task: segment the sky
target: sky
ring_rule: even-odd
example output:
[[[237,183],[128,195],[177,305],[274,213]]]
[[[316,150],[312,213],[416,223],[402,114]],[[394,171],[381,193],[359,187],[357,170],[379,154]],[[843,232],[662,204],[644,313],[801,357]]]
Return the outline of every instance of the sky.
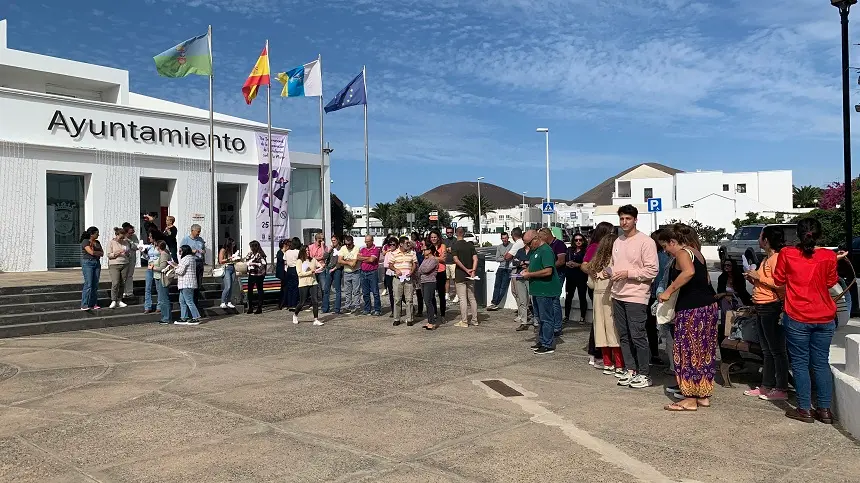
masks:
[[[684,171],[705,170],[738,171],[792,169],[795,185],[823,185],[843,177],[839,12],[824,0],[794,0],[769,5],[745,0],[698,1],[694,0],[331,0],[204,0],[82,1],[38,0],[0,4],[0,18],[8,18],[8,47],[129,70],[132,91],[208,109],[207,78],[168,79],[157,76],[151,57],[213,26],[216,111],[265,123],[266,107],[263,95],[246,107],[240,89],[268,38],[272,73],[288,70],[322,55],[324,96],[326,102],[367,65],[371,205],[403,194],[418,195],[441,184],[477,179],[536,197],[546,193],[544,136],[534,129],[549,127],[552,198],[572,199],[612,175],[643,162],[658,162]],[[325,134],[332,147],[332,191],[348,204],[359,207],[364,201],[363,110],[356,106],[326,115]],[[317,98],[280,99],[275,91],[272,100],[273,125],[291,129],[290,150],[319,152],[319,119]],[[852,105],[860,101],[856,70],[852,72]],[[860,132],[860,113],[851,115]]]

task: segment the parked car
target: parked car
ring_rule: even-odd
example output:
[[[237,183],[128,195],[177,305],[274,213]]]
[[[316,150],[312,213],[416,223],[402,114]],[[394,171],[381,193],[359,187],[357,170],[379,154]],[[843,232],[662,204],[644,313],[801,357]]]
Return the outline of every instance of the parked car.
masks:
[[[764,257],[764,251],[760,248],[758,240],[762,231],[765,226],[777,226],[782,227],[785,235],[786,245],[795,245],[798,241],[797,233],[795,224],[784,224],[768,225],[761,224],[742,226],[737,230],[732,238],[723,242],[718,250],[721,261],[730,260],[742,264],[744,256],[749,263],[759,265]]]

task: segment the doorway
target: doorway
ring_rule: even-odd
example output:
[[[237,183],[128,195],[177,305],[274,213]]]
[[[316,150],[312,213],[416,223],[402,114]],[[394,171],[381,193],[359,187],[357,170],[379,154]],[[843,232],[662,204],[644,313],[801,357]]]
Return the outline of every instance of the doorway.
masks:
[[[75,175],[48,173],[46,177],[47,209],[47,268],[61,268],[80,267],[81,253],[79,238],[84,229],[84,188],[85,180],[83,175]]]
[[[218,183],[217,191],[218,209],[218,248],[223,247],[228,238],[232,238],[240,249],[243,247],[241,236],[241,210],[244,185],[223,183]]]
[[[162,232],[166,227],[166,222],[165,220],[169,213],[169,207],[171,203],[175,184],[175,180],[154,178],[140,178],[140,220],[138,221],[141,225],[137,231],[142,233],[143,215],[149,215],[153,217],[153,222]],[[143,235],[139,234],[141,239],[145,239]]]

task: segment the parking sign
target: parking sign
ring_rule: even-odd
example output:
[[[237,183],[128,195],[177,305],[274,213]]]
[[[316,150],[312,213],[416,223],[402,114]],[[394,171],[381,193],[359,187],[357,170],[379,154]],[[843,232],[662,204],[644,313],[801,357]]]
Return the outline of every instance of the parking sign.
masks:
[[[648,212],[662,212],[662,202],[661,198],[650,198],[646,200]]]

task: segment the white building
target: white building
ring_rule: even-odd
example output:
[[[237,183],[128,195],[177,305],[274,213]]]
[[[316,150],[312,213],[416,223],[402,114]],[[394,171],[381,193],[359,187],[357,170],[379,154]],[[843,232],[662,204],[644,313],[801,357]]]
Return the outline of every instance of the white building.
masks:
[[[112,228],[127,221],[140,228],[143,213],[154,214],[158,224],[169,214],[175,216],[182,237],[193,222],[201,225],[208,246],[212,248],[209,136],[208,111],[130,92],[128,71],[25,52],[7,48],[6,21],[0,21],[0,176],[4,183],[0,204],[0,271],[39,271],[51,268],[80,266],[80,233],[89,226],[99,227],[103,242],[112,236]],[[266,130],[264,124],[216,113],[214,131],[218,243],[230,235],[246,252],[248,243],[257,237],[258,164],[256,133]],[[321,228],[321,209],[330,212],[328,159],[323,174],[324,196],[320,196],[320,154],[292,153],[289,198],[289,235],[306,239]],[[177,88],[195,79],[163,79]],[[288,134],[288,129],[273,128],[273,133]]]
[[[367,222],[366,218],[368,211],[366,206],[351,207],[350,205],[345,205],[345,208],[351,211],[356,221],[349,233],[354,236],[367,235]],[[386,234],[386,230],[383,226],[382,221],[370,216],[370,234],[376,236],[381,236]]]
[[[790,215],[799,214],[809,210],[797,210],[792,205],[793,195],[792,172],[788,170],[763,171],[728,173],[721,171],[706,171],[684,172],[655,163],[646,163],[627,170],[609,179],[577,198],[574,202],[592,202],[596,204],[593,220],[594,224],[607,221],[617,225],[617,208],[623,205],[632,204],[639,210],[639,227],[644,231],[649,231],[672,220],[688,221],[696,220],[703,224],[724,229],[729,233],[734,232],[733,220],[746,217],[746,213],[751,212],[766,214],[779,213]],[[662,210],[655,215],[649,214],[646,199],[660,198]]]

